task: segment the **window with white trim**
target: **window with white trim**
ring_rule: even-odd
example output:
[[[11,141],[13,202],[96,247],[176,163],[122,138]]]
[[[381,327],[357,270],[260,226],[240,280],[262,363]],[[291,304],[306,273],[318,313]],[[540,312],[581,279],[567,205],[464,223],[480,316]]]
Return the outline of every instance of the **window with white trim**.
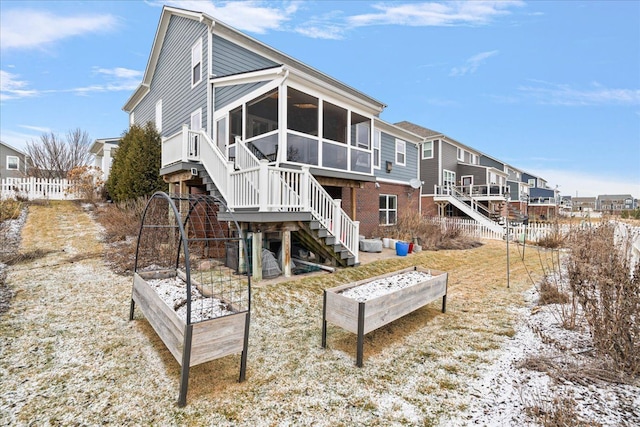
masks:
[[[456,185],[456,174],[455,172],[444,169],[443,172],[443,186],[448,187],[452,187]]]
[[[373,167],[376,169],[380,169],[381,159],[381,131],[377,130],[374,132],[373,145]]]
[[[434,141],[427,141],[423,143],[422,148],[422,159],[428,159],[433,158],[433,145]]]
[[[460,161],[464,161],[464,150],[460,148],[457,148],[457,159]]]
[[[400,165],[404,166],[406,161],[406,145],[405,141],[396,138],[395,143],[395,154],[396,152],[395,159],[397,164]]]
[[[379,225],[393,225],[397,223],[397,195],[382,195],[382,193],[379,197]]]
[[[6,160],[7,162],[7,169],[10,170],[18,170],[19,168],[19,157],[15,156],[7,156]]]
[[[192,48],[191,51],[191,63],[192,87],[198,84],[202,79],[202,39],[200,38]]]
[[[532,178],[528,179],[528,184],[533,187],[537,186],[536,185],[536,180],[535,178]]]
[[[162,99],[158,100],[155,106],[155,122],[157,131],[160,133],[162,132]]]

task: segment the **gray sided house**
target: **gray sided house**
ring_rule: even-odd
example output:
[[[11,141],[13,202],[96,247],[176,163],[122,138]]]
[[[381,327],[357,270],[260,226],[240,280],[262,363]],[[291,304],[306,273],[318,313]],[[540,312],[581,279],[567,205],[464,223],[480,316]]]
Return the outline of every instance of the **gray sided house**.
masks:
[[[0,141],[0,180],[8,178],[22,178],[27,176],[30,163],[30,160],[27,154],[18,149]]]
[[[631,194],[620,194],[616,195],[598,195],[596,199],[596,209],[602,211],[602,212],[617,213],[627,210],[632,210],[638,207],[636,201]]]
[[[544,220],[554,218],[558,213],[558,208],[560,200],[558,190],[549,187],[546,181],[540,177],[523,171],[522,176],[522,182],[529,186],[529,191],[528,214],[531,218]]]
[[[482,153],[439,132],[405,121],[395,124],[423,138],[420,153],[420,179],[422,183],[421,199],[423,215],[432,215],[469,217],[497,231],[501,229],[494,221],[502,216],[502,211],[505,205],[508,188],[507,184],[508,172],[505,172],[503,165],[483,165],[480,161]]]
[[[385,107],[383,103],[242,33],[204,13],[164,6],[142,82],[124,106],[132,124],[154,122],[162,137],[162,175],[173,192],[217,195],[224,201],[242,229],[252,231],[254,252],[264,247],[288,256],[293,246],[302,246],[317,254],[320,261],[330,260],[339,266],[358,264],[358,236],[376,234],[379,225],[391,222],[399,210],[419,209],[419,197],[413,197],[418,180],[418,136],[380,120],[379,115]],[[290,266],[283,265],[286,275]],[[387,204],[381,206],[383,195]]]

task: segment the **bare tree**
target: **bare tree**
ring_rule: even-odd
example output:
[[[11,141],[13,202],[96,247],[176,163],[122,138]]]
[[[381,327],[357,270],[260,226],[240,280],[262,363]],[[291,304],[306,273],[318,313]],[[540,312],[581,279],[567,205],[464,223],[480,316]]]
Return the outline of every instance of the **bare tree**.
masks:
[[[26,150],[32,162],[32,166],[29,171],[29,175],[41,178],[66,178],[69,171],[76,167],[84,166],[88,165],[91,157],[89,150],[90,140],[88,133],[78,128],[68,132],[65,141],[52,132],[42,134],[39,140],[28,141]]]

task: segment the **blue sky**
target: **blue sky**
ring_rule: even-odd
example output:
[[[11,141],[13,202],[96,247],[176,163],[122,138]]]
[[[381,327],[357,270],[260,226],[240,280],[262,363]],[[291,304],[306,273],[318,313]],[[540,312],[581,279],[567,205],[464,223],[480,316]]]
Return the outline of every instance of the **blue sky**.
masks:
[[[148,59],[163,4],[206,12],[255,38],[389,105],[380,117],[391,123],[406,120],[433,129],[526,171],[540,175],[565,196],[630,193],[640,198],[640,1],[501,1],[442,2],[294,1],[281,2],[157,1],[0,1],[0,139],[20,149],[46,131],[64,135],[69,129],[82,128],[94,139],[121,135],[128,125],[122,107],[140,81]]]

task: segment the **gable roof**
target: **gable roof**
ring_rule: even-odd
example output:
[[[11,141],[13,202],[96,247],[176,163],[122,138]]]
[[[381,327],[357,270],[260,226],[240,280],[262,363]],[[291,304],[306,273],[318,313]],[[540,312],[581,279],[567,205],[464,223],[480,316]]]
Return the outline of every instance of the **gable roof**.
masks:
[[[124,111],[130,112],[150,90],[150,86],[167,30],[171,16],[179,16],[205,23],[209,28],[211,32],[225,37],[241,46],[258,53],[280,64],[301,72],[322,83],[333,87],[350,97],[355,98],[368,105],[379,114],[386,107],[384,103],[357,90],[352,87],[265,44],[202,12],[187,10],[173,7],[163,6],[162,12],[145,72],[141,83],[123,107]]]
[[[425,138],[436,136],[446,136],[438,132],[419,125],[413,123],[408,121],[402,121],[395,123],[395,127],[396,126],[400,127]]]
[[[2,145],[15,152],[25,157],[29,157],[27,153],[4,142],[0,140],[0,145]]]

